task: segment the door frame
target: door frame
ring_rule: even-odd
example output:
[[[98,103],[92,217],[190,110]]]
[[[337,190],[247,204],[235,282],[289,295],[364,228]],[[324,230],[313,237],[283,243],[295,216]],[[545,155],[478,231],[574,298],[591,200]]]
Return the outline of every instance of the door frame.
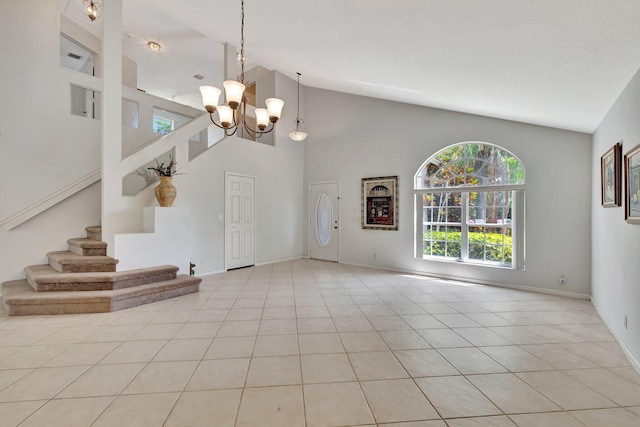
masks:
[[[226,190],[227,178],[230,175],[253,179],[254,183],[253,217],[254,223],[253,248],[253,265],[256,266],[257,252],[257,236],[258,228],[256,215],[257,185],[258,180],[256,176],[245,174],[225,171],[224,186],[224,224],[223,237],[224,269],[225,271],[229,270],[227,262],[227,229],[228,225],[227,212],[227,194]],[[237,267],[241,269],[245,267]]]
[[[340,262],[341,232],[341,214],[340,210],[341,206],[340,180],[331,180],[329,181],[325,181],[309,182],[308,187],[307,207],[308,213],[307,236],[307,250],[308,258],[311,258],[311,244],[313,221],[312,216],[314,212],[311,208],[312,207],[311,194],[312,192],[311,187],[312,185],[333,184],[337,184],[337,204],[336,208],[338,225],[337,232],[337,262]]]

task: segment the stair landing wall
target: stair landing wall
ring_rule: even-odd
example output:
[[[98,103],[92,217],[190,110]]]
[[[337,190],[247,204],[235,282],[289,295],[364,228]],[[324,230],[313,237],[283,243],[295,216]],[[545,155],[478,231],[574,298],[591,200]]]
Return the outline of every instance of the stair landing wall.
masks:
[[[116,234],[114,242],[114,257],[120,260],[116,271],[122,271],[150,267],[160,265],[174,265],[180,268],[177,274],[189,274],[189,266],[192,247],[192,232],[191,227],[192,219],[188,208],[174,206],[169,208],[157,207],[144,207],[143,233]]]

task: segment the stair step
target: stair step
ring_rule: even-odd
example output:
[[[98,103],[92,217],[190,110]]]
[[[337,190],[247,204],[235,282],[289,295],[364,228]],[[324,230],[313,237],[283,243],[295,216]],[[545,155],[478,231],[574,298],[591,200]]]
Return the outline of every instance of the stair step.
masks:
[[[89,226],[84,228],[87,234],[87,238],[100,241],[102,240],[101,230],[101,226]]]
[[[106,243],[99,240],[92,239],[86,238],[75,238],[67,240],[69,251],[75,254],[83,256],[106,256],[107,247]]]
[[[61,251],[59,252],[51,252],[47,254],[50,266],[59,272],[65,273],[96,272],[115,272],[118,260],[107,256],[83,256],[75,254],[69,251]]]
[[[118,272],[60,273],[48,264],[25,267],[28,282],[36,292],[67,291],[91,291],[121,289],[156,282],[171,280],[176,278],[178,267],[169,265]]]
[[[50,292],[35,292],[26,280],[20,280],[3,283],[2,288],[3,302],[9,315],[40,315],[110,312],[197,292],[202,279],[193,276],[181,275],[171,280],[113,290],[99,291],[72,291]]]

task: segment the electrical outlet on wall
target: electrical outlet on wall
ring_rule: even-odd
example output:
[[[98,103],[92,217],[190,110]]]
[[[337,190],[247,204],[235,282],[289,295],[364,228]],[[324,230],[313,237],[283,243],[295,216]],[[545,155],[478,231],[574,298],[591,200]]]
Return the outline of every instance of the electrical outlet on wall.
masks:
[[[566,283],[566,279],[564,275],[560,275],[558,279],[558,283],[562,285],[565,285]]]
[[[627,329],[628,329],[628,318],[626,314],[624,317],[624,328]]]

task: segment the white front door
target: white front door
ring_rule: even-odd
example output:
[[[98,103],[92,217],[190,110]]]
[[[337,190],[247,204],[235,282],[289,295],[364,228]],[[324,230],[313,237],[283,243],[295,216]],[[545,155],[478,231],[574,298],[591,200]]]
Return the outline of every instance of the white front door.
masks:
[[[226,173],[225,178],[225,269],[231,269],[255,265],[255,177]]]
[[[338,262],[339,236],[339,182],[327,182],[325,183],[312,183],[309,187],[309,254],[310,258]]]

